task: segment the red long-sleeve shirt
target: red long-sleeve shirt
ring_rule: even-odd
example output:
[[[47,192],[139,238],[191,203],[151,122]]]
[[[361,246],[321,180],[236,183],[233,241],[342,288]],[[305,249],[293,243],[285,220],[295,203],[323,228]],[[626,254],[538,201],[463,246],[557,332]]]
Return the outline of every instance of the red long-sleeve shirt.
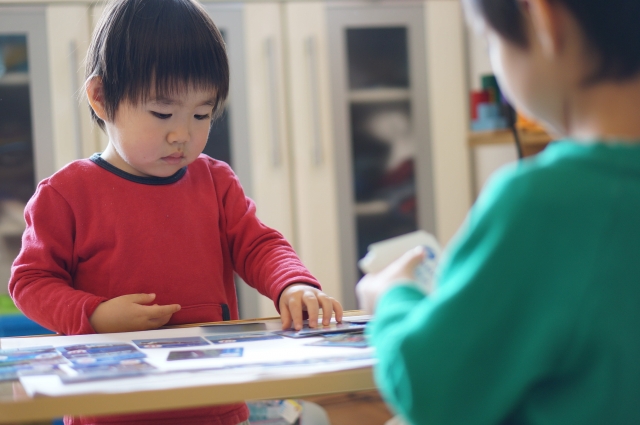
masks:
[[[233,275],[235,270],[245,282],[276,302],[285,286],[298,282],[321,287],[304,266],[283,236],[258,220],[254,203],[246,197],[237,178],[229,166],[204,155],[171,177],[163,178],[134,176],[115,168],[95,154],[91,159],[75,161],[41,183],[24,211],[27,225],[20,254],[13,264],[9,290],[17,306],[29,317],[45,327],[67,335],[95,333],[88,320],[99,303],[118,296],[135,293],[155,293],[157,304],[180,304],[182,309],[173,315],[169,325],[223,320],[227,314],[232,319],[239,318]],[[159,415],[153,423],[177,423],[234,425],[246,419],[246,407],[241,404],[200,409],[202,414],[190,419],[185,411],[178,418],[169,419],[167,414]]]

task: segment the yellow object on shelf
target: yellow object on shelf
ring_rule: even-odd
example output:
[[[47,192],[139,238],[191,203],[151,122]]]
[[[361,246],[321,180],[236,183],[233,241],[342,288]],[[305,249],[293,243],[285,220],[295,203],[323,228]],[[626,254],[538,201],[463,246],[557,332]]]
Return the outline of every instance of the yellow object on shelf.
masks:
[[[524,116],[520,113],[517,114],[516,128],[522,131],[544,133],[545,129],[538,123]]]

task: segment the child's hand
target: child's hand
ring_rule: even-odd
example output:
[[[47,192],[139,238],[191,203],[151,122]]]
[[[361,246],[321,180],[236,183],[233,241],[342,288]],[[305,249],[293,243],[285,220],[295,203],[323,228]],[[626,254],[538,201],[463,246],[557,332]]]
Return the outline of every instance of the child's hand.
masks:
[[[402,281],[415,280],[415,269],[424,258],[425,254],[423,247],[418,247],[407,252],[401,257],[379,272],[365,275],[356,286],[356,292],[360,308],[370,314],[374,312],[379,298],[389,289]]]
[[[138,331],[156,329],[166,324],[174,313],[180,310],[180,305],[174,304],[161,306],[156,304],[152,305],[148,305],[155,299],[155,294],[131,294],[114,298],[100,304],[89,319],[92,326],[97,333],[105,333]]]
[[[342,322],[343,309],[339,302],[318,289],[312,286],[304,284],[293,284],[285,288],[280,297],[279,305],[282,323],[282,328],[285,330],[290,328],[292,324],[297,331],[303,328],[303,311],[308,311],[309,327],[317,327],[319,309],[322,309],[323,313],[322,325],[329,326],[333,312],[338,323]]]

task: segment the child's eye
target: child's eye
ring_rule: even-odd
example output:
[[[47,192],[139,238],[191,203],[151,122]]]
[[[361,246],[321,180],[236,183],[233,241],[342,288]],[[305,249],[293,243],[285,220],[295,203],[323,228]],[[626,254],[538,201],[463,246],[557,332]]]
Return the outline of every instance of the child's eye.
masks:
[[[151,110],[151,114],[156,117],[160,119],[167,119],[171,117],[173,115],[171,114],[164,114],[152,111]]]
[[[205,114],[207,115],[194,115],[194,117],[198,120],[206,120],[210,118],[210,114]]]

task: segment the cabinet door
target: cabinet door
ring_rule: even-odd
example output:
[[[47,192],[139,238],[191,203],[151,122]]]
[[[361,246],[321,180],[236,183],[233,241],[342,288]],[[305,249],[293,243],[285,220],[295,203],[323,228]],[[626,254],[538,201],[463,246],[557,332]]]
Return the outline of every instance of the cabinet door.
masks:
[[[223,160],[231,166],[238,177],[247,196],[254,198],[253,188],[254,172],[252,165],[252,154],[249,135],[249,117],[247,109],[248,98],[246,76],[245,9],[242,3],[205,3],[204,6],[224,38],[230,67],[230,91],[223,115],[213,124],[204,153],[216,159]],[[261,317],[260,295],[253,289],[248,286],[236,275],[236,289],[239,302],[240,317],[244,319]],[[266,314],[272,315],[272,307],[265,302]]]
[[[205,8],[225,39],[230,67],[230,92],[223,116],[214,124],[204,153],[228,162],[238,176],[247,195],[255,201],[259,218],[266,224],[281,232],[295,246],[291,193],[290,156],[288,138],[282,44],[283,40],[280,7],[277,3],[251,4],[235,3],[204,3]],[[273,316],[277,313],[271,300],[261,296],[239,281],[237,287],[242,318]]]
[[[365,255],[369,244],[421,228],[435,234],[434,194],[428,112],[424,12],[423,3],[380,2],[361,4],[337,4],[328,6],[329,41],[332,48],[331,60],[335,133],[335,155],[337,167],[342,269],[342,276],[345,307],[355,308],[355,284],[359,277],[356,261]]]
[[[34,192],[37,182],[54,172],[52,127],[49,79],[48,72],[49,68],[46,32],[46,12],[44,7],[0,7],[0,281],[9,281],[11,264],[20,250],[22,233],[25,227],[22,210]],[[0,291],[6,294],[7,288],[3,284]]]
[[[24,42],[20,42],[25,50],[24,66],[18,66],[16,71],[8,62],[10,59],[7,47],[3,47],[4,74],[0,81],[3,89],[21,91],[19,103],[27,106],[20,109],[20,117],[15,117],[21,122],[20,139],[26,141],[33,156],[34,182],[39,181],[51,175],[55,170],[53,146],[51,108],[51,96],[49,74],[49,52],[48,48],[46,11],[45,7],[0,7],[0,35],[5,39],[12,36],[23,37]],[[10,131],[5,128],[0,128],[0,137],[8,138]],[[7,115],[2,114],[5,127],[12,124]],[[9,102],[5,100],[3,104],[7,107]]]
[[[288,60],[288,92],[292,151],[294,167],[292,185],[294,191],[297,245],[297,250],[304,263],[322,284],[324,291],[342,302],[338,213],[336,193],[337,189],[331,106],[331,94],[325,5],[319,2],[285,4]]]
[[[268,225],[277,229],[293,242],[294,236],[290,186],[290,161],[286,114],[285,83],[283,64],[283,40],[280,7],[277,3],[244,4],[245,49],[247,104],[249,135],[250,162],[252,173],[252,194],[258,206],[258,215]]]

